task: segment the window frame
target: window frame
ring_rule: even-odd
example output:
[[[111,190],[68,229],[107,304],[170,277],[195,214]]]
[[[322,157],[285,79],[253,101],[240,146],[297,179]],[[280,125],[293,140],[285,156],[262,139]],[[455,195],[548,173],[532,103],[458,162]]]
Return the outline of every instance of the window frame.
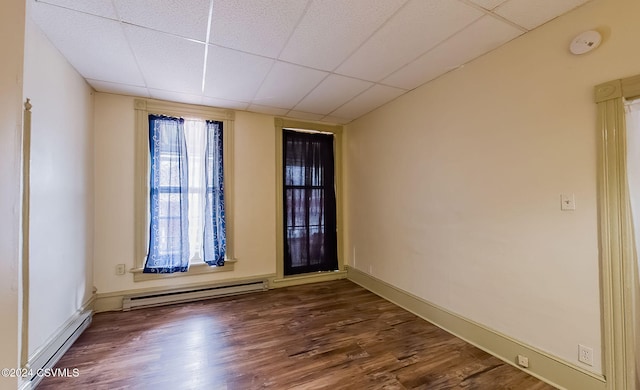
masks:
[[[323,132],[310,132],[284,128],[283,133],[283,216],[284,276],[290,276],[320,272],[334,271],[338,269],[337,254],[337,200],[335,194],[335,134]],[[296,144],[314,145],[316,151],[321,155],[330,149],[331,158],[326,160],[319,156],[321,170],[329,169],[331,173],[330,177],[321,172],[322,180],[319,184],[310,184],[306,175],[306,171],[302,169],[303,177],[292,172],[296,167],[287,162],[288,143],[289,139]],[[308,252],[312,245],[311,230],[322,229],[323,242],[322,246],[325,257],[320,254],[318,258],[297,259],[293,256],[287,256],[287,246],[294,246],[296,241],[294,231],[302,228],[306,231],[303,235]],[[313,211],[313,195],[311,195],[311,203],[289,212],[287,199],[290,190],[294,199],[296,192],[301,191],[307,196],[317,191],[321,191],[322,206],[319,201],[315,207],[321,207],[320,219],[316,220]],[[296,217],[302,208],[305,221],[302,226],[298,225]],[[296,265],[296,260],[302,260],[302,264]],[[297,168],[310,168],[299,164]],[[292,182],[289,184],[289,174],[292,174],[291,178]],[[304,165],[304,161],[297,160],[295,161]],[[329,254],[335,252],[335,257]],[[314,265],[313,261],[320,261]],[[330,166],[324,165],[326,161]],[[313,176],[320,172],[314,172]],[[311,220],[315,219],[315,225]]]
[[[344,269],[343,252],[344,239],[343,210],[342,138],[343,127],[339,125],[332,125],[300,121],[282,118],[275,118],[276,152],[276,276],[273,282],[285,285],[289,282],[301,279],[315,278],[319,281],[343,278],[346,273]],[[299,131],[333,133],[334,137],[334,163],[335,175],[334,182],[336,193],[337,248],[338,260],[338,271],[323,271],[284,276],[284,222],[283,187],[284,183],[283,170],[283,131],[286,129]]]
[[[233,149],[235,112],[232,110],[163,101],[151,99],[134,99],[135,119],[135,164],[134,205],[134,267],[129,271],[133,274],[134,282],[197,275],[218,272],[233,271],[236,260],[234,249],[234,198]],[[199,264],[191,264],[187,272],[178,272],[169,274],[143,273],[144,266],[147,256],[149,241],[149,179],[150,175],[149,126],[149,114],[219,121],[223,123],[223,148],[224,170],[225,209],[226,225],[226,246],[225,265],[221,267],[212,267],[205,263]]]

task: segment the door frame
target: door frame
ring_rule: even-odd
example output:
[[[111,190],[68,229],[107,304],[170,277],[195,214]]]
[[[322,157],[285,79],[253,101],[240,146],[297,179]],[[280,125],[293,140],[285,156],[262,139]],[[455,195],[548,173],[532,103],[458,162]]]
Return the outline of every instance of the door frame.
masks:
[[[627,179],[626,158],[626,136],[624,100],[640,97],[640,75],[633,77],[615,80],[596,86],[594,97],[598,107],[598,198],[600,269],[602,301],[604,372],[608,389],[633,389],[636,381],[636,357],[634,341],[633,307],[637,277],[634,273],[637,260]]]

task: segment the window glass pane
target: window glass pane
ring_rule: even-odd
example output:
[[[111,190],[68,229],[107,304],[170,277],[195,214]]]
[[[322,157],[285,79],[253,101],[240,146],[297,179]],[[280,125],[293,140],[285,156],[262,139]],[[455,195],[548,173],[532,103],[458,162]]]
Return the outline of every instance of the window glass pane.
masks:
[[[181,205],[181,196],[179,192],[160,192],[158,195],[158,205],[157,214],[159,218],[166,218],[169,216],[175,216],[175,218],[179,218],[179,216]]]
[[[179,240],[181,236],[181,222],[179,217],[159,217],[159,225],[157,254],[161,256],[170,255],[179,256],[180,252],[180,248],[172,244],[175,240]]]
[[[180,176],[176,173],[180,171],[176,168],[180,163],[180,156],[162,153],[158,158],[160,163],[159,170],[159,187],[173,187],[180,188]]]
[[[159,133],[160,139],[160,152],[164,154],[178,155],[179,151],[176,145],[179,145],[178,138],[179,133],[175,131],[175,124],[171,122],[167,123],[160,123]]]
[[[324,224],[324,195],[324,189],[312,189],[308,190],[309,196],[309,226],[320,226]]]

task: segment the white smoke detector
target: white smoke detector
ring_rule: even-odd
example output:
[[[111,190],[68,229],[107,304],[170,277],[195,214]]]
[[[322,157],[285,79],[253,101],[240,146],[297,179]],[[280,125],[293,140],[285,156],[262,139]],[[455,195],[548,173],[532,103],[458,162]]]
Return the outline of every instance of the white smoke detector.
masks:
[[[579,55],[587,53],[593,50],[599,46],[602,40],[602,37],[600,33],[594,30],[590,30],[581,33],[574,38],[570,44],[569,49],[572,54]]]

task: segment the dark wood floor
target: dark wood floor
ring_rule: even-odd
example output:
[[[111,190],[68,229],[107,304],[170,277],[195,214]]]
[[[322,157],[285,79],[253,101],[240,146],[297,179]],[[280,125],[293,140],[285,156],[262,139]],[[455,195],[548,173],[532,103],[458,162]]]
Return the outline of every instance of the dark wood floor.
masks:
[[[95,315],[92,325],[60,360],[57,367],[80,369],[78,378],[45,378],[37,389],[264,389],[554,389],[549,386],[348,281],[347,280],[279,289],[266,292],[135,311],[102,313]]]

